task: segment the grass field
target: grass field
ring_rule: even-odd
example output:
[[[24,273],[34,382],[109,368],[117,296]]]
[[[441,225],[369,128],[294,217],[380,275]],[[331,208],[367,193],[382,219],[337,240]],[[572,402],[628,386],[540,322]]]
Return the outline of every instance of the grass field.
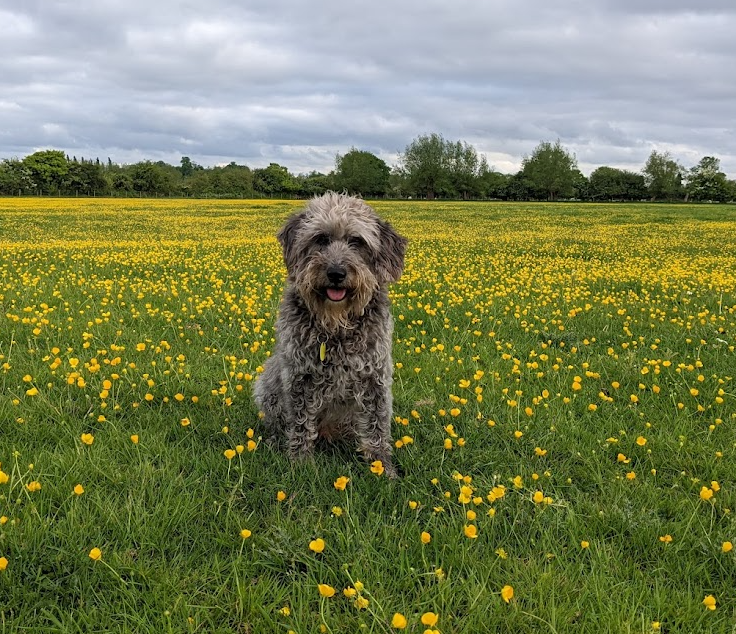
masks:
[[[395,632],[510,632],[735,632],[736,624],[736,432],[736,212],[734,207],[378,202],[375,208],[411,239],[404,277],[392,289],[395,322],[395,456],[406,476],[397,482],[376,474],[348,450],[318,453],[314,464],[295,468],[260,442],[261,427],[250,389],[274,341],[273,325],[285,273],[274,233],[297,202],[0,199],[0,632]]]

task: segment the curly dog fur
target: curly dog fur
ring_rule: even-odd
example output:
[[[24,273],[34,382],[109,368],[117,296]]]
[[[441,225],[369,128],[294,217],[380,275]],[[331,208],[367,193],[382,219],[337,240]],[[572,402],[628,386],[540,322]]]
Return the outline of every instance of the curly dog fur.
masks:
[[[293,459],[311,458],[317,438],[352,440],[367,461],[382,461],[387,476],[395,477],[397,472],[391,458],[392,380],[392,339],[393,327],[387,284],[398,280],[402,274],[407,241],[360,199],[342,194],[330,192],[309,201],[305,208],[288,219],[278,234],[287,270],[287,279],[276,325],[277,340],[275,348],[255,386],[255,400],[263,413],[268,436],[272,443],[285,446]]]

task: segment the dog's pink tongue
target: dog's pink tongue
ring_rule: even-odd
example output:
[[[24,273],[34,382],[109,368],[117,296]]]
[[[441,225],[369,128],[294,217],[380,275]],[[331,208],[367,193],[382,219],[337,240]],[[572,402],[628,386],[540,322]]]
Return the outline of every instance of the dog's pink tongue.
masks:
[[[330,300],[335,301],[341,301],[345,297],[346,293],[346,289],[341,289],[327,288],[327,294]]]

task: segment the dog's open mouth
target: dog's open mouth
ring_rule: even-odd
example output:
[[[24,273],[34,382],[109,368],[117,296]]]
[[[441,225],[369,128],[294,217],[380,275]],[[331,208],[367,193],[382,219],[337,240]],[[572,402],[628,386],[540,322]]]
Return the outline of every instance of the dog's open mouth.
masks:
[[[326,295],[328,299],[334,302],[338,302],[343,300],[347,295],[347,289],[343,288],[339,288],[328,287],[326,290]]]

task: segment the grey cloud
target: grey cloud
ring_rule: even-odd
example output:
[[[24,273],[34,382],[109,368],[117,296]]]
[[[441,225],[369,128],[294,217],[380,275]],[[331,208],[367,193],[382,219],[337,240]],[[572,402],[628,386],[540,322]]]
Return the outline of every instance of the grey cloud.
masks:
[[[259,167],[274,159],[297,171],[332,168],[335,153],[356,146],[393,159],[416,135],[438,130],[447,138],[470,141],[501,169],[514,170],[539,141],[559,139],[576,153],[584,170],[609,163],[639,170],[652,148],[670,148],[691,163],[706,153],[721,156],[723,169],[736,176],[736,146],[732,105],[736,99],[736,84],[728,80],[728,69],[736,65],[736,11],[731,1],[643,0],[488,1],[325,2],[318,5],[290,0],[213,0],[205,6],[191,2],[86,0],[74,2],[28,0],[21,5],[0,0],[0,156],[21,155],[52,144],[72,154],[111,156],[116,162],[158,157],[175,163],[184,153],[204,165],[235,160]]]

